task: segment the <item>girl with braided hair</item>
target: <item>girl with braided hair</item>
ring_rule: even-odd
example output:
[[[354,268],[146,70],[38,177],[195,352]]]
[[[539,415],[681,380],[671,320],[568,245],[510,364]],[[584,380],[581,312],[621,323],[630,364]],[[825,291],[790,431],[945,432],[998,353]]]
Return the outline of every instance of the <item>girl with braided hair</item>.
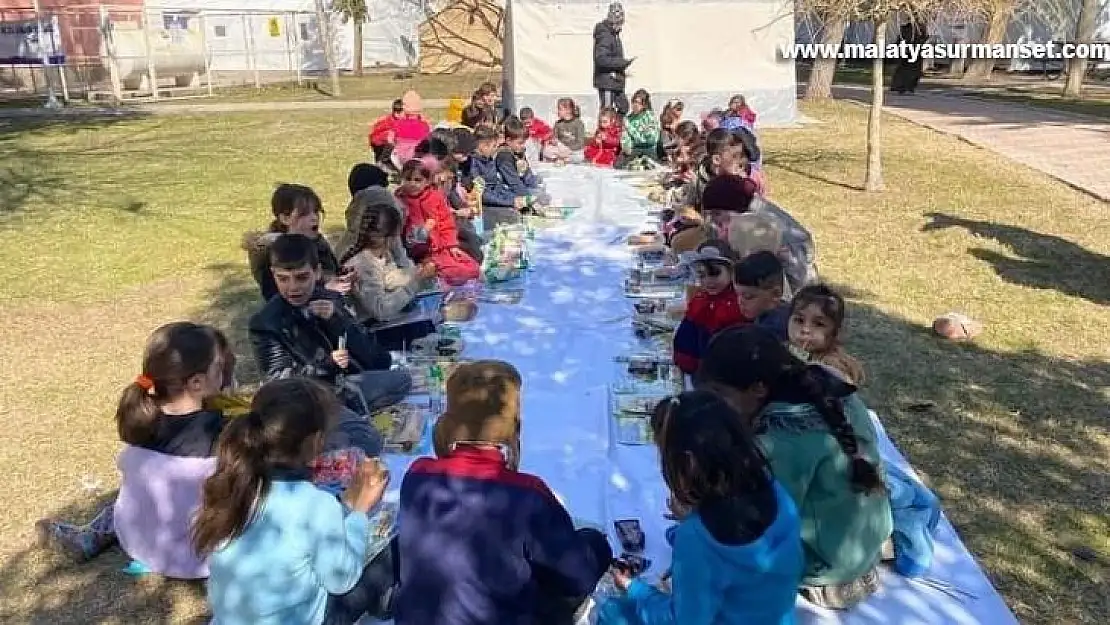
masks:
[[[878,587],[876,567],[891,537],[893,521],[878,449],[877,434],[867,409],[855,393],[856,388],[820,365],[808,365],[798,359],[766,329],[755,326],[727,328],[710,341],[694,381],[698,388],[718,393],[731,404],[755,434],[775,476],[791,494],[799,510],[806,561],[801,594],[815,604],[832,609],[848,609],[870,596]]]

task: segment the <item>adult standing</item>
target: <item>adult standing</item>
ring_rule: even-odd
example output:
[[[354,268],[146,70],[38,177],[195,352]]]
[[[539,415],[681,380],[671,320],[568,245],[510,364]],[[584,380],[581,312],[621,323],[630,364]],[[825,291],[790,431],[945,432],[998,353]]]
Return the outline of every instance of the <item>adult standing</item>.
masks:
[[[624,9],[618,1],[609,6],[607,17],[596,25],[593,33],[594,41],[593,53],[594,71],[593,83],[599,94],[600,107],[614,107],[622,116],[628,112],[628,100],[625,94],[626,71],[634,59],[626,59],[620,37],[625,18]]]
[[[900,60],[892,78],[890,90],[899,94],[914,93],[923,74],[923,60],[919,55],[913,62],[904,57]],[[920,46],[928,42],[928,33],[922,21],[915,17],[900,27],[900,41],[915,46],[920,52]]]

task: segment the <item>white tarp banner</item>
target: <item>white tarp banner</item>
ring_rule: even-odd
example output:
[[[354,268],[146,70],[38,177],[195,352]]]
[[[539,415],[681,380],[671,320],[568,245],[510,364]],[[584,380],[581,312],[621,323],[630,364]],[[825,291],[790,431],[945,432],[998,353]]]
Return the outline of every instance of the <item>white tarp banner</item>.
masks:
[[[624,0],[626,21],[621,36],[626,58],[636,58],[628,70],[627,95],[639,88],[648,89],[657,109],[669,98],[683,98],[689,111],[701,112],[713,106],[724,107],[730,95],[741,92],[759,113],[761,122],[792,122],[796,114],[795,64],[779,58],[779,45],[794,43],[793,4],[778,0],[710,0],[706,1]],[[554,0],[509,0],[505,66],[506,82],[515,106],[531,105],[541,116],[553,113],[553,100],[563,96],[578,98],[585,115],[592,116],[598,99],[592,83],[593,27],[604,17],[609,2],[558,2]]]
[[[0,63],[18,65],[64,65],[65,58],[60,39],[60,33],[56,18],[48,20],[31,20],[0,22]]]

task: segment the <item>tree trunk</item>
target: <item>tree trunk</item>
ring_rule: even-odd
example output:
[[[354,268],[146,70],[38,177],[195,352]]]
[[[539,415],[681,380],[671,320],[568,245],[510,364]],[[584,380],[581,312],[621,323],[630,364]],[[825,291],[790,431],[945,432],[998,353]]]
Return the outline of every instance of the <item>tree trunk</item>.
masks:
[[[315,5],[319,39],[324,50],[326,64],[331,78],[331,96],[336,97],[341,95],[338,64],[336,58],[332,24],[330,17],[325,10],[323,0],[316,0]]]
[[[982,43],[999,44],[1004,41],[1007,29],[1012,13],[1013,5],[1008,3],[1004,5],[995,4],[988,19]],[[995,59],[971,59],[962,80],[969,82],[989,82],[996,63]]]
[[[355,19],[354,24],[353,61],[354,69],[354,74],[359,77],[363,76],[363,21]]]
[[[1094,38],[1097,27],[1097,19],[1101,9],[1099,0],[1083,0],[1077,22],[1075,38],[1076,43],[1090,43]],[[1066,79],[1063,92],[1065,96],[1080,97],[1082,90],[1084,77],[1087,67],[1087,59],[1077,57],[1068,60]]]
[[[832,98],[832,85],[834,81],[837,63],[837,59],[833,57],[818,57],[813,60],[809,73],[805,95],[807,100]],[[838,15],[837,16],[823,17],[821,43],[837,45],[841,44],[847,27],[847,21]]]
[[[884,187],[881,160],[881,120],[884,96],[883,74],[884,61],[881,57],[873,60],[872,91],[872,97],[871,108],[869,112],[867,134],[867,160],[864,187],[865,191],[881,191]],[[885,45],[889,18],[885,17],[874,22],[875,32],[874,42],[881,51]]]
[[[953,78],[958,78],[962,76],[965,70],[966,62],[965,57],[961,56],[958,58],[949,60],[949,64],[948,75]],[[967,33],[968,25],[965,20],[963,23],[954,24],[952,28],[954,43],[958,44],[963,43],[968,43],[969,38]]]

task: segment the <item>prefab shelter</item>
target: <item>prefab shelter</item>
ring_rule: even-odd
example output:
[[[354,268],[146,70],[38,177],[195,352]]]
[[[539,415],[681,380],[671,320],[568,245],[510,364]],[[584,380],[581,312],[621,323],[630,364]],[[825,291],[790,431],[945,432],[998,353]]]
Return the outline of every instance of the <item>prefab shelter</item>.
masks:
[[[502,0],[454,0],[429,15],[419,27],[420,56],[418,66],[420,72],[432,74],[491,70],[501,67],[503,54],[502,39],[504,35],[504,5]]]
[[[788,0],[627,0],[623,3],[626,19],[621,36],[627,58],[637,58],[628,71],[627,90],[648,89],[658,110],[671,97],[685,101],[687,111],[703,112],[715,107],[725,107],[731,95],[741,93],[758,113],[761,124],[787,124],[797,116],[795,64],[780,57],[779,46],[794,43],[793,3]],[[592,85],[593,70],[592,55],[594,26],[605,16],[609,1],[590,0],[507,0],[504,62],[505,98],[515,109],[530,105],[541,117],[554,118],[558,97],[574,97],[586,118],[595,118],[599,98]]]

